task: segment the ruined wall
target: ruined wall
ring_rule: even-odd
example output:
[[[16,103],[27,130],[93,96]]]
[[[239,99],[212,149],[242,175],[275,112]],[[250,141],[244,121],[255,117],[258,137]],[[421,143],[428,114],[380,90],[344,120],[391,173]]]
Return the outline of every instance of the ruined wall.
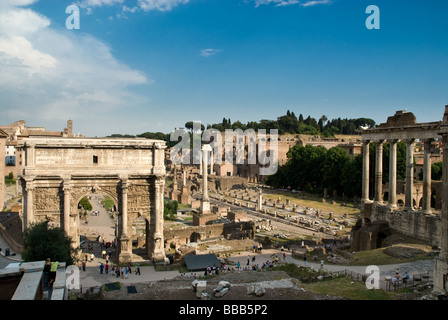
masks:
[[[374,203],[366,203],[363,210],[364,214],[364,218],[367,218],[371,221],[364,227],[359,229],[352,233],[354,246],[360,250],[364,250],[375,249],[380,244],[380,240],[376,240],[378,230],[372,227],[374,224],[387,223],[388,227],[395,231],[427,242],[429,245],[439,247],[441,246],[442,232],[441,215],[425,215],[417,211],[413,212],[403,211],[391,211],[386,205],[378,205]]]
[[[221,223],[199,226],[176,228],[172,228],[164,230],[165,246],[168,249],[172,244],[178,247],[193,242],[216,239],[222,237],[228,240],[237,239],[253,238],[254,234],[254,228],[255,226],[253,222],[240,222],[236,223]]]

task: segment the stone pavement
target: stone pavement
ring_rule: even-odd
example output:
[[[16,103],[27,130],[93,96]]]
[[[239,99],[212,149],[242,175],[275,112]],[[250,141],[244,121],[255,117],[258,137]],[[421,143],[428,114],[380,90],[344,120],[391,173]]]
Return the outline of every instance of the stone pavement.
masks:
[[[273,255],[277,255],[280,262],[294,263],[300,266],[304,266],[304,261],[302,260],[293,258],[290,252],[284,251],[286,256],[284,261],[283,258],[283,252],[275,249],[263,249],[262,254],[250,252],[242,252],[237,256],[230,257],[229,259],[235,263],[239,261],[242,267],[246,267],[248,257],[250,260],[249,266],[252,266],[254,263],[262,266],[264,262],[274,260]],[[415,274],[424,273],[428,271],[432,272],[434,265],[434,260],[422,260],[414,262],[397,264],[383,265],[378,266],[380,271],[381,277],[391,276],[395,274],[397,267],[402,275],[407,271],[411,277]],[[324,264],[323,269],[326,271],[331,271],[333,272],[346,270],[362,274],[366,273],[366,266],[350,266],[340,265]],[[320,261],[319,263],[307,261],[307,267],[315,269],[320,269]],[[252,256],[256,257],[255,262],[252,262]]]
[[[109,274],[105,274],[104,270],[102,275],[100,273],[99,265],[101,259],[95,259],[96,261],[88,263],[85,271],[80,270],[80,283],[84,292],[86,288],[98,286],[109,283],[119,282],[123,284],[130,284],[150,282],[173,278],[180,275],[179,271],[155,271],[154,266],[141,266],[140,271],[141,275],[135,275],[135,263],[131,268],[133,274],[129,274],[127,279],[120,276],[119,278],[109,270]]]

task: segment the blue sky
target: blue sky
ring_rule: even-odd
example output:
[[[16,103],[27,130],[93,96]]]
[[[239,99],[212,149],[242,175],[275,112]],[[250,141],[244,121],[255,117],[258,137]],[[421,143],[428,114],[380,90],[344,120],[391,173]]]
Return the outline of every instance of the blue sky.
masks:
[[[289,111],[318,118],[324,114],[330,119],[368,117],[382,123],[397,110],[405,109],[414,112],[419,122],[440,121],[448,98],[448,2],[441,0],[418,1],[378,0],[121,0],[80,0],[76,2],[61,0],[2,0],[0,7],[0,122],[4,125],[23,118],[31,126],[45,126],[50,130],[61,130],[69,119],[74,119],[74,130],[89,136],[105,136],[113,133],[136,134],[148,131],[161,131],[167,133],[191,120],[200,121],[204,124],[220,122],[224,117],[243,122],[275,119]],[[80,29],[67,30],[65,23],[68,16],[64,9],[74,2],[80,9]],[[368,5],[376,5],[380,10],[380,30],[368,30],[365,25]]]

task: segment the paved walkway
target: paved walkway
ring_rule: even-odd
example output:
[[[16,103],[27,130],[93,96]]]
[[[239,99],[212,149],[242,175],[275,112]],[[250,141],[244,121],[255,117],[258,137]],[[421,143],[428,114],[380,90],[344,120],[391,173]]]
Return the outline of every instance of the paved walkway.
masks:
[[[273,260],[272,255],[277,255],[280,262],[293,263],[303,267],[305,263],[303,260],[293,258],[290,252],[284,252],[274,249],[264,249],[262,254],[255,253],[247,251],[248,252],[242,252],[237,256],[228,258],[235,263],[239,261],[242,267],[247,267],[247,260],[250,260],[249,266],[256,264],[262,266],[264,262]],[[400,276],[408,272],[412,278],[412,275],[432,271],[434,266],[434,260],[423,260],[414,262],[385,265],[379,265],[380,274],[382,279],[383,277],[395,275],[396,270],[399,269]],[[346,270],[362,274],[366,274],[366,266],[352,266],[340,265],[324,264],[323,269],[326,271],[342,271]],[[317,270],[320,269],[320,263],[312,262],[307,261],[307,266]],[[255,256],[255,262],[252,262],[252,257]],[[287,256],[283,260],[283,252]]]

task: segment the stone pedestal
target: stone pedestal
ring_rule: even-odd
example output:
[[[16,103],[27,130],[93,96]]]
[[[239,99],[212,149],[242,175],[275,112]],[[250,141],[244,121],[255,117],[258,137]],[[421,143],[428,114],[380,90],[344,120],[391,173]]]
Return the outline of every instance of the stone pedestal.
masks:
[[[208,224],[208,222],[212,221],[217,219],[217,216],[214,214],[210,212],[210,213],[203,214],[199,213],[194,213],[193,216],[193,225],[196,226],[202,226]]]
[[[121,246],[120,249],[119,257],[118,259],[119,263],[127,263],[132,261],[132,251],[131,240],[129,236],[127,235],[122,235],[120,239]]]

